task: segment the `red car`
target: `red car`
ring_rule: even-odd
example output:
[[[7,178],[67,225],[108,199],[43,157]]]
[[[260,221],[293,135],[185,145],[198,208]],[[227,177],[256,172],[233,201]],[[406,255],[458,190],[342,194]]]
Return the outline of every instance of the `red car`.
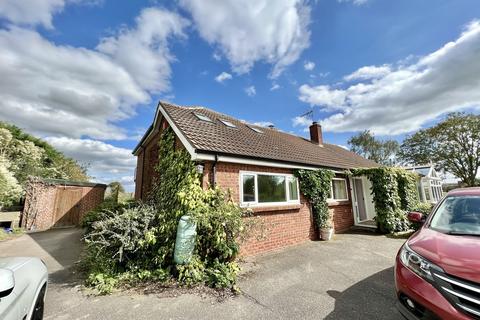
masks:
[[[421,213],[413,212],[408,215],[411,222],[423,223],[421,228],[409,238],[399,251],[396,258],[395,269],[395,279],[398,301],[397,306],[400,312],[408,319],[480,319],[480,188],[467,188],[451,191],[438,203],[428,218],[424,219]]]

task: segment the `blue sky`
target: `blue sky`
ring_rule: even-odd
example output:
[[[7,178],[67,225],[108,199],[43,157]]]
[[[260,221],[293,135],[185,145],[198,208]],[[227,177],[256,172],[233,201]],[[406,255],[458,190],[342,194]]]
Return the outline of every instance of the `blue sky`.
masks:
[[[247,1],[212,1],[187,0],[171,1],[45,0],[5,1],[0,2],[0,71],[4,76],[0,83],[0,119],[17,125],[44,138],[67,154],[90,164],[90,174],[100,181],[121,180],[131,191],[135,160],[129,153],[152,120],[157,101],[161,99],[183,105],[202,105],[250,122],[271,123],[282,130],[305,136],[309,119],[297,117],[310,110],[323,125],[325,141],[345,146],[349,137],[362,129],[370,129],[378,136],[401,140],[406,134],[433,124],[450,111],[478,112],[480,101],[480,27],[480,6],[476,0],[391,1],[387,0]]]

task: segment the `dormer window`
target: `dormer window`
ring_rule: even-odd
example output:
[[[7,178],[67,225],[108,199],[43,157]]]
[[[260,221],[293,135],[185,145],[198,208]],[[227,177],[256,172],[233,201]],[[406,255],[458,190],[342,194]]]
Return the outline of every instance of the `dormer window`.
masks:
[[[201,114],[195,112],[194,115],[200,120],[209,122],[213,122],[208,116]]]
[[[258,133],[262,133],[264,132],[259,129],[251,126],[246,126],[248,127],[252,130]]]
[[[223,123],[225,126],[233,128],[236,128],[236,125],[231,122],[227,120],[221,119],[218,120]]]

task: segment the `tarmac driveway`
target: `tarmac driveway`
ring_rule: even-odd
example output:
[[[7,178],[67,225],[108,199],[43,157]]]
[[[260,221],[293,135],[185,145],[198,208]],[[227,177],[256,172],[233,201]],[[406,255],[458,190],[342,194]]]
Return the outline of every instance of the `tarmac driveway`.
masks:
[[[395,254],[404,241],[373,234],[338,234],[332,242],[310,242],[249,260],[244,265],[245,271],[239,284],[243,294],[219,303],[211,296],[203,297],[193,294],[185,294],[174,297],[160,297],[154,294],[147,295],[118,293],[108,296],[95,297],[85,295],[71,278],[69,267],[77,260],[81,248],[79,241],[82,232],[77,229],[61,229],[21,236],[20,238],[0,243],[0,255],[31,255],[43,257],[51,273],[51,281],[47,295],[45,319],[324,319],[403,319],[395,308],[393,268]]]

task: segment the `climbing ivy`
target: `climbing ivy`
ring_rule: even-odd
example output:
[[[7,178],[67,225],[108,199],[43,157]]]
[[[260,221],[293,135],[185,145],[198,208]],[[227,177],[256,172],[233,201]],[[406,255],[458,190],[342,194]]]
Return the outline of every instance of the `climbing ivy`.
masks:
[[[331,184],[334,173],[330,170],[325,169],[313,170],[305,170],[295,170],[294,175],[298,178],[302,192],[312,205],[315,223],[319,229],[331,227],[331,219],[328,207],[327,200],[331,191]]]
[[[418,195],[416,189],[416,181],[417,177],[415,173],[412,173],[400,168],[382,167],[376,167],[378,168],[358,169],[352,171],[353,175],[358,176],[365,175],[372,183],[371,191],[375,205],[376,213],[376,219],[378,227],[382,232],[388,232],[405,231],[410,227],[405,213],[418,205]]]
[[[98,215],[103,220],[93,222],[85,238],[88,244],[87,260],[88,284],[94,286],[102,292],[107,293],[120,283],[146,280],[168,282],[174,280],[181,285],[207,284],[213,287],[234,289],[239,268],[235,260],[239,252],[239,239],[246,238],[252,224],[251,219],[243,219],[243,213],[239,206],[231,201],[228,193],[216,188],[203,189],[195,165],[185,148],[175,146],[175,136],[172,129],[168,128],[162,132],[159,144],[159,159],[156,168],[158,175],[146,204],[140,204],[136,207]],[[196,222],[197,230],[195,249],[189,263],[185,265],[175,265],[173,257],[178,221],[186,213]]]

